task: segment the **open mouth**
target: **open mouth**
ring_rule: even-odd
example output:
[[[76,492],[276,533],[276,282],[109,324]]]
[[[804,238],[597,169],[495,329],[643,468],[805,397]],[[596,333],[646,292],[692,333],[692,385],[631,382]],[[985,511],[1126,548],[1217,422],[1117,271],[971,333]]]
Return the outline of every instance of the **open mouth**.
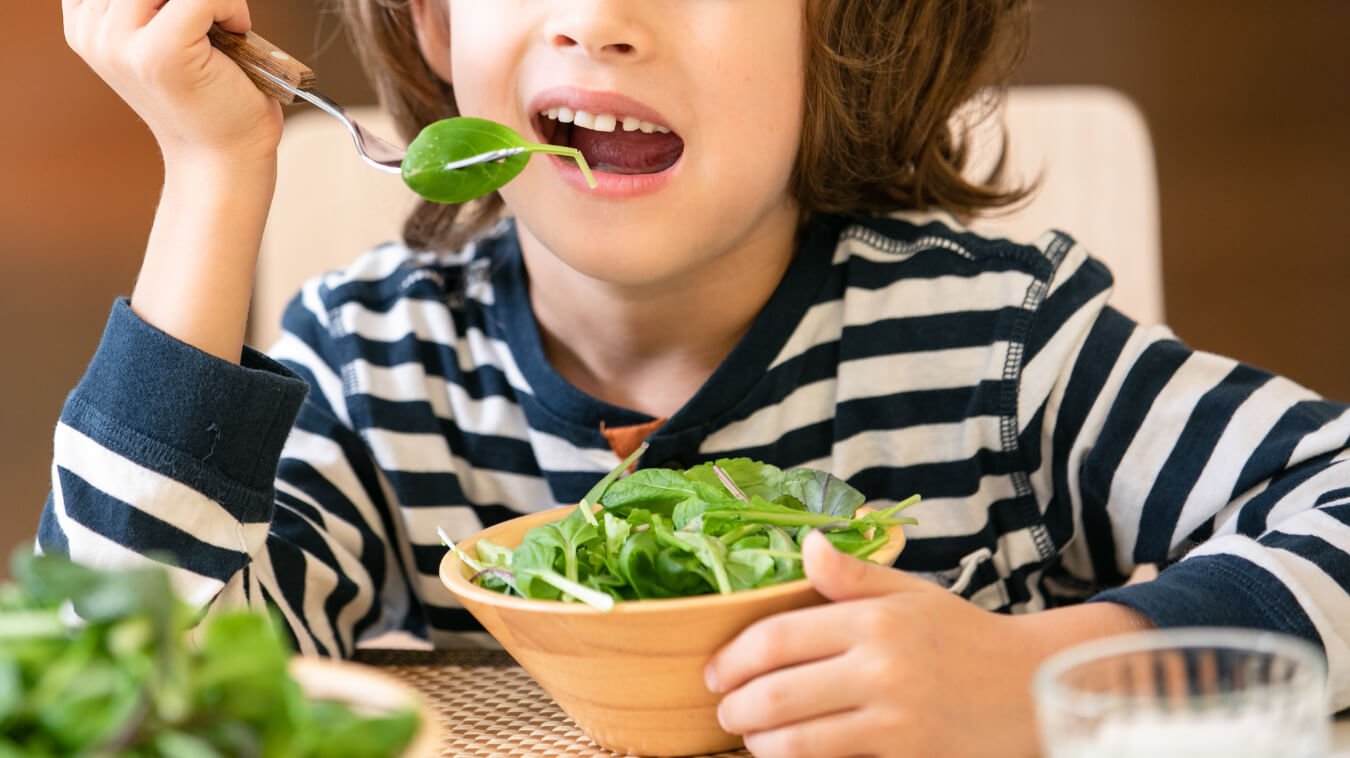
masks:
[[[620,114],[600,113],[594,114],[565,107],[553,107],[535,115],[536,128],[547,143],[579,149],[593,171],[625,175],[655,174],[667,170],[679,160],[684,150],[684,141],[667,127]]]

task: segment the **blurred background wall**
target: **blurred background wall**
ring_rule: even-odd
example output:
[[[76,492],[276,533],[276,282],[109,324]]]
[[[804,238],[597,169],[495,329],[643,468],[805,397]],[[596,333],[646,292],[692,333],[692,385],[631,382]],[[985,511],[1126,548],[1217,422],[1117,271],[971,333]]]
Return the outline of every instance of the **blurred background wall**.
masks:
[[[1158,165],[1167,311],[1171,326],[1189,343],[1273,369],[1336,399],[1350,400],[1350,341],[1346,337],[1350,276],[1350,44],[1350,3],[1343,0],[1036,0],[1032,50],[1018,79],[1021,84],[1105,84],[1125,92],[1139,104],[1152,129]],[[12,32],[0,58],[0,362],[0,555],[32,537],[48,486],[52,430],[65,394],[78,380],[95,347],[113,297],[130,291],[157,198],[160,170],[156,147],[141,122],[64,46],[58,2],[9,3]],[[331,14],[320,9],[322,0],[285,0],[253,4],[254,29],[315,67],[326,94],[356,105],[372,99]]]

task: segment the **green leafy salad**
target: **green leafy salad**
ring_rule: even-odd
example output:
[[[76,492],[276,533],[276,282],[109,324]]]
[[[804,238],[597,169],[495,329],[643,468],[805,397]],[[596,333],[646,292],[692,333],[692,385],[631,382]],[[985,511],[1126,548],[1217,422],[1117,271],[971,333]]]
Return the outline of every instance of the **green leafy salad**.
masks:
[[[472,580],[486,588],[527,598],[580,601],[601,610],[612,610],[615,601],[682,597],[766,587],[802,577],[801,544],[809,530],[820,530],[839,550],[864,559],[888,543],[887,527],[918,522],[896,514],[919,501],[918,495],[886,508],[858,514],[866,498],[848,483],[826,472],[805,468],[785,470],[746,458],[725,459],[683,470],[651,468],[617,478],[643,452],[642,448],[601,481],[564,519],[532,528],[514,550],[481,538],[476,542],[476,558],[463,552],[442,532],[441,538],[474,573]]]
[[[114,572],[86,568],[62,557],[17,555],[13,567],[18,583],[0,586],[0,758],[50,756],[161,756],[165,758],[209,758],[226,756],[368,758],[398,756],[418,729],[418,715],[411,709],[385,716],[363,717],[341,703],[306,698],[286,669],[292,651],[268,616],[244,611],[226,611],[208,617],[195,644],[186,638],[197,614],[173,594],[166,570],[157,567]]]

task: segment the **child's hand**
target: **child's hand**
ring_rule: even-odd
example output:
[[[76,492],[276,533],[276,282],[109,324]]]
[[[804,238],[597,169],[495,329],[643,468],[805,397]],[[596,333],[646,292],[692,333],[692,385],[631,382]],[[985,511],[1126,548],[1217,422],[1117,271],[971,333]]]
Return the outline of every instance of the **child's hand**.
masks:
[[[752,625],[716,655],[708,668],[709,684],[725,693],[718,715],[726,730],[744,735],[748,749],[761,756],[827,758],[831,756],[1033,755],[1037,752],[1029,680],[1038,658],[1023,642],[1024,629],[1008,617],[984,611],[937,586],[899,571],[862,561],[836,551],[821,534],[811,534],[803,547],[806,574],[830,604],[777,615]]]
[[[274,154],[282,131],[280,104],[258,90],[235,63],[212,47],[206,35],[213,21],[230,31],[245,32],[251,24],[246,0],[62,0],[65,36],[69,45],[135,110],[153,131],[167,160],[211,159],[226,162],[267,158]]]

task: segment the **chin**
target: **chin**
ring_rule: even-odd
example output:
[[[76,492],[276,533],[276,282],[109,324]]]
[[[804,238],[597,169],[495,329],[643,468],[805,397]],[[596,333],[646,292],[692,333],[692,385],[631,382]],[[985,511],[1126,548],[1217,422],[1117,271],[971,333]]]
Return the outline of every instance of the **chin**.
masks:
[[[690,264],[681,262],[679,253],[668,249],[666,245],[657,246],[620,239],[597,237],[549,248],[555,258],[574,271],[591,279],[625,287],[638,287],[658,285],[678,274]]]
[[[662,284],[698,263],[687,250],[681,250],[680,240],[672,238],[673,229],[622,225],[616,229],[611,222],[578,223],[575,218],[555,219],[555,224],[531,224],[528,219],[521,220],[544,248],[551,261],[543,264],[550,269],[556,262],[589,279],[626,287],[642,287]]]

